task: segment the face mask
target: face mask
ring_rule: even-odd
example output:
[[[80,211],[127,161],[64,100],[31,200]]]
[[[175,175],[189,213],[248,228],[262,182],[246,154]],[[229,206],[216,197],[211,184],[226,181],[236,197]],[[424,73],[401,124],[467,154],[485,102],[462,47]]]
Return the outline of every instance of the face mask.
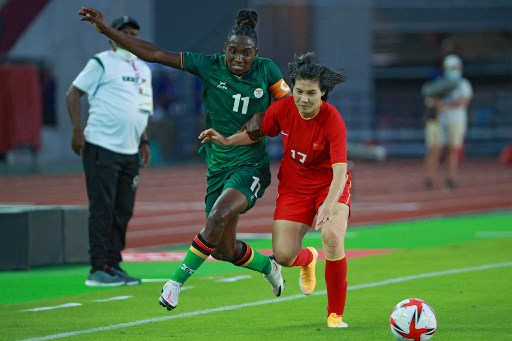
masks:
[[[115,51],[116,54],[121,58],[126,61],[130,61],[136,58],[136,55],[125,49],[118,47],[117,48]]]
[[[445,72],[445,76],[447,79],[454,80],[459,80],[462,78],[462,74],[461,71],[457,70],[450,70]]]

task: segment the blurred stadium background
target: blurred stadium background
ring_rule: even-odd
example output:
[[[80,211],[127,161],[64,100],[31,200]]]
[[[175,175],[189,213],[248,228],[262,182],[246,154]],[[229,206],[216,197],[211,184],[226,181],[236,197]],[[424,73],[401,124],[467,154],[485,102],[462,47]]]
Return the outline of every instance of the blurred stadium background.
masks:
[[[70,150],[71,128],[66,108],[65,91],[92,55],[109,48],[107,39],[77,17],[81,6],[100,8],[110,20],[122,15],[134,16],[141,25],[141,37],[171,51],[221,52],[227,34],[239,9],[252,7],[261,15],[258,27],[260,56],[273,58],[286,76],[288,62],[295,53],[316,50],[318,61],[334,68],[343,68],[348,80],[334,91],[329,100],[341,110],[349,131],[349,154],[355,182],[350,227],[378,226],[375,242],[362,235],[361,243],[350,244],[352,249],[430,245],[426,248],[382,258],[355,260],[352,264],[355,288],[399,276],[472,266],[510,259],[510,216],[512,205],[512,166],[497,165],[498,157],[512,142],[512,0],[194,0],[184,1],[154,0],[0,0],[0,270],[35,269],[31,272],[1,271],[4,303],[0,304],[4,324],[0,339],[49,338],[85,328],[100,332],[84,339],[159,338],[169,333],[168,325],[132,328],[125,333],[126,322],[155,319],[167,313],[146,302],[160,292],[160,283],[94,292],[82,284],[88,261],[87,224],[87,199],[80,159]],[[127,237],[128,251],[168,250],[167,246],[187,245],[204,223],[205,166],[197,155],[197,136],[203,126],[200,84],[189,74],[152,64],[154,75],[155,113],[149,126],[154,165],[143,172],[136,208]],[[438,337],[460,336],[461,325],[467,334],[507,335],[509,306],[502,304],[507,269],[497,269],[490,273],[420,282],[421,286],[406,283],[377,292],[351,293],[352,304],[372,309],[350,309],[355,326],[369,325],[363,332],[390,334],[386,321],[392,305],[407,295],[436,295],[433,302],[445,321]],[[424,152],[422,84],[438,72],[444,55],[457,53],[465,62],[465,74],[474,89],[459,188],[453,192],[438,187],[426,192],[423,187],[422,159]],[[256,207],[241,220],[237,231],[248,236],[269,231],[276,193],[276,164],[272,164],[273,184]],[[19,310],[46,302],[50,305],[103,299],[111,293],[138,297],[135,301],[114,301],[114,308],[97,310],[92,303],[84,310],[60,310],[46,319]],[[254,323],[254,316],[269,317],[265,311],[248,314],[243,332],[237,325],[226,325],[231,313],[223,312],[217,324],[201,322],[219,330],[223,338],[233,329],[233,338],[264,330],[285,330],[281,325]],[[167,275],[169,262],[132,263],[127,270],[148,279]],[[222,296],[214,306],[239,300],[221,290],[192,299],[181,317]],[[197,319],[179,320],[177,333],[195,332],[195,339],[212,339],[211,329],[197,330]],[[310,329],[311,301],[308,306],[275,308],[307,312],[306,328],[285,328],[301,336],[318,335],[318,328]],[[376,146],[385,151],[388,162],[374,162],[375,154],[368,154],[365,146]],[[397,222],[413,232],[388,235],[385,223]],[[242,285],[233,285],[235,292],[243,292],[244,300],[260,300],[260,289],[252,290],[250,299]],[[277,160],[281,154],[280,140],[271,139],[268,152]],[[37,265],[78,264],[74,267],[34,269]],[[196,276],[198,288],[216,287]],[[348,338],[361,339],[361,328],[355,327]],[[123,329],[116,332],[104,324],[122,323]],[[477,287],[484,275],[487,291]],[[219,275],[219,268],[212,266],[210,271]],[[383,235],[394,242],[385,244]],[[432,245],[449,245],[443,250]],[[215,319],[215,313],[201,316]],[[33,290],[34,282],[42,290]]]
[[[141,37],[171,51],[202,51],[210,53],[221,52],[227,33],[239,8],[253,8],[261,15],[258,26],[260,55],[274,59],[286,76],[288,62],[294,54],[312,50],[317,51],[318,61],[334,68],[343,68],[349,80],[332,94],[330,101],[341,110],[349,130],[349,140],[352,146],[376,145],[385,148],[388,157],[422,157],[425,150],[423,140],[423,104],[420,92],[421,85],[438,71],[443,57],[450,53],[459,54],[465,63],[465,76],[472,82],[475,95],[469,111],[469,127],[465,151],[468,157],[497,157],[512,139],[512,2],[507,0],[470,1],[464,0],[282,0],[275,1],[255,0],[186,1],[182,2],[155,0],[69,1],[65,0],[0,0],[0,171],[6,172],[21,164],[80,164],[70,148],[71,131],[65,103],[65,93],[69,85],[91,56],[108,48],[107,39],[79,20],[76,13],[81,6],[95,7],[103,11],[109,20],[122,15],[134,16],[141,25]],[[197,136],[202,127],[201,88],[195,78],[183,72],[153,64],[155,97],[155,112],[150,128],[155,165],[197,161]],[[269,150],[276,160],[280,155],[280,142],[272,139]]]

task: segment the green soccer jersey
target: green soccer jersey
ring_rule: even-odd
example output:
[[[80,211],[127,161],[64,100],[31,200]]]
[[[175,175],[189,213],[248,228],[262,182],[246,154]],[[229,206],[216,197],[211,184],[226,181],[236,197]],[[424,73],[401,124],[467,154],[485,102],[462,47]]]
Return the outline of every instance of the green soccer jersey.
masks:
[[[205,121],[206,128],[212,128],[226,137],[236,133],[256,112],[264,112],[270,104],[272,95],[269,88],[280,84],[283,78],[282,74],[275,63],[269,59],[257,57],[248,73],[241,77],[232,74],[226,67],[224,55],[220,54],[206,55],[207,54],[186,52],[182,54],[182,65],[183,69],[199,77],[203,85],[203,95],[206,114]],[[210,173],[239,166],[257,166],[269,162],[266,152],[266,137],[262,141],[249,145],[232,147],[218,146],[209,142],[199,150],[207,162]]]

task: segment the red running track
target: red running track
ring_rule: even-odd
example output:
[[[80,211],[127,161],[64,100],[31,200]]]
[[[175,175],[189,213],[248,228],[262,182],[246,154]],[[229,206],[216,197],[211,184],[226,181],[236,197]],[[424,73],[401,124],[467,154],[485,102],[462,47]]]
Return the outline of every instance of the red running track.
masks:
[[[391,160],[383,163],[355,162],[353,169],[353,202],[349,228],[368,224],[398,221],[431,217],[512,209],[512,167],[500,165],[494,160],[466,160],[461,167],[458,189],[450,191],[442,187],[442,177],[433,189],[428,191],[423,189],[423,177],[422,160]],[[206,167],[202,164],[194,165],[151,168],[142,171],[134,216],[130,223],[127,241],[127,248],[152,247],[188,243],[203,226],[205,219],[203,209],[206,184],[205,177]],[[48,175],[0,176],[0,205],[87,205],[83,173],[61,173]],[[252,210],[239,219],[238,233],[270,233],[277,185],[277,165],[272,165],[273,182]]]

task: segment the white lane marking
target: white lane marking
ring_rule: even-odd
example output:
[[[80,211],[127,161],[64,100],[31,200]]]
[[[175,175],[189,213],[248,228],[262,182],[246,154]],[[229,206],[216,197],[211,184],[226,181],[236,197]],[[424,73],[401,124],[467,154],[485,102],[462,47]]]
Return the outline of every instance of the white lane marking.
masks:
[[[252,278],[250,275],[242,275],[240,276],[231,277],[229,278],[219,279],[214,282],[217,282],[226,283],[240,281],[240,280]]]
[[[132,296],[118,296],[114,297],[110,297],[110,298],[94,300],[94,302],[104,302],[115,301],[128,299],[134,297]]]
[[[225,311],[236,310],[256,306],[300,299],[307,297],[301,294],[258,301],[249,303],[226,306],[209,309],[183,313],[175,315],[158,317],[130,322],[116,324],[100,327],[54,334],[41,337],[31,338],[22,341],[41,341],[94,333],[98,332],[107,331],[165,321],[182,318],[192,317],[196,316]],[[407,276],[369,283],[350,286],[347,290],[357,290],[410,281],[419,279],[430,278],[448,275],[499,268],[508,267],[512,266],[512,262],[505,262],[472,267],[447,270]],[[327,291],[323,290],[312,294],[313,295],[325,295]]]
[[[83,304],[79,303],[65,303],[67,304],[63,304],[55,306],[40,307],[22,310],[23,311],[29,311],[33,312],[38,311],[42,311],[58,309],[72,307],[80,306]]]
[[[141,279],[142,283],[151,283],[162,282],[166,282],[170,279],[168,278],[164,278],[166,279]]]
[[[55,306],[41,307],[33,308],[22,310],[23,311],[43,311],[56,309],[74,307],[84,305],[81,303],[68,303],[64,304]],[[103,299],[94,300],[94,302],[103,302],[116,301],[128,299],[134,297],[132,296],[118,296],[114,297]],[[165,282],[169,279],[164,279],[160,280],[160,279],[155,280],[147,279],[141,281],[146,282]],[[194,288],[194,286],[185,286],[181,288],[181,291]]]

